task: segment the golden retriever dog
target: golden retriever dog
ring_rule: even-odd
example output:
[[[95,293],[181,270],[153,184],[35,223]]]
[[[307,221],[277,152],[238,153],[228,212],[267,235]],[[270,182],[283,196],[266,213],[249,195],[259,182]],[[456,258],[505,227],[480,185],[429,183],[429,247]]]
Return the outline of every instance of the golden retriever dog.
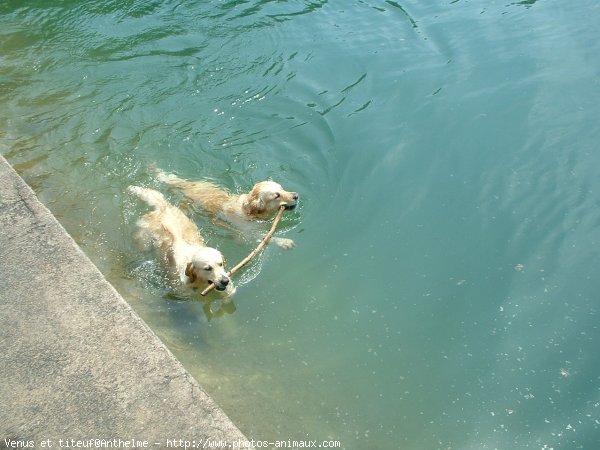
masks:
[[[151,189],[134,186],[129,186],[128,191],[147,203],[154,209],[137,221],[138,231],[136,236],[139,242],[146,248],[152,246],[159,252],[169,270],[171,277],[183,285],[203,289],[214,283],[216,289],[229,296],[234,293],[233,285],[225,270],[223,256],[218,250],[206,246],[197,226],[178,208],[170,204],[160,192]]]
[[[273,181],[263,181],[255,184],[249,192],[240,195],[232,194],[212,183],[200,181],[188,181],[171,174],[156,170],[157,179],[173,188],[177,188],[190,200],[201,207],[210,215],[228,222],[247,237],[258,238],[265,232],[257,222],[267,220],[273,217],[282,205],[288,210],[293,210],[297,205],[299,197],[298,193],[285,191],[281,185]],[[288,249],[295,246],[294,240],[274,236],[271,240],[281,247]]]

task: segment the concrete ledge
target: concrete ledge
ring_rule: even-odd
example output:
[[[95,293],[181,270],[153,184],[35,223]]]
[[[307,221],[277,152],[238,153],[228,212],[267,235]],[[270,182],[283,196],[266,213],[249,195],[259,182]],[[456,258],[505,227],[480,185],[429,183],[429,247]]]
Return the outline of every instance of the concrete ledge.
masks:
[[[31,441],[40,449],[42,440],[51,440],[58,449],[60,440],[115,439],[148,441],[148,448],[167,448],[167,439],[195,441],[200,446],[200,441],[246,441],[243,435],[107,281],[8,163],[0,156],[0,400],[0,448],[11,447],[3,439],[20,440],[20,446]],[[144,448],[129,444],[127,448]]]

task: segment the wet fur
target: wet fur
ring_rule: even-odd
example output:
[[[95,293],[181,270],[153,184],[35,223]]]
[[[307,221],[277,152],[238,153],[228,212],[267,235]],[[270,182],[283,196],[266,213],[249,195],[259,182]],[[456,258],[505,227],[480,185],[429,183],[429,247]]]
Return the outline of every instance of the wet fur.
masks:
[[[167,267],[171,276],[182,284],[205,289],[210,283],[215,283],[218,289],[229,295],[233,294],[234,289],[225,271],[223,256],[218,250],[206,246],[197,226],[178,208],[168,203],[160,192],[150,189],[134,186],[129,186],[128,191],[150,205],[153,209],[137,221],[138,231],[135,237],[144,248],[153,247],[159,252]]]
[[[232,194],[212,183],[201,181],[196,182],[184,180],[173,175],[157,171],[157,178],[170,187],[179,189],[189,200],[198,205],[210,215],[228,222],[249,238],[258,238],[265,230],[255,222],[271,219],[276,213],[280,206],[285,206],[288,210],[296,207],[299,195],[295,192],[289,192],[283,189],[278,183],[271,181],[263,181],[255,184],[249,192],[240,195]],[[292,248],[295,244],[293,240],[275,237],[273,241],[283,248]]]

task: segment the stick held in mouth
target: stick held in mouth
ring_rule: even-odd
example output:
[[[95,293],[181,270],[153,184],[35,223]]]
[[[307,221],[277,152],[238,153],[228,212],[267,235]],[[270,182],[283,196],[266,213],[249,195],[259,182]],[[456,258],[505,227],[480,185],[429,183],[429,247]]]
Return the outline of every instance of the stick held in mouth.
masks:
[[[234,267],[228,271],[228,276],[232,276],[236,272],[245,265],[260,252],[260,251],[269,241],[274,233],[279,222],[285,209],[285,206],[280,206],[275,217],[270,229],[262,240],[254,250]],[[216,286],[212,284],[205,289],[201,293],[202,297],[206,295]]]

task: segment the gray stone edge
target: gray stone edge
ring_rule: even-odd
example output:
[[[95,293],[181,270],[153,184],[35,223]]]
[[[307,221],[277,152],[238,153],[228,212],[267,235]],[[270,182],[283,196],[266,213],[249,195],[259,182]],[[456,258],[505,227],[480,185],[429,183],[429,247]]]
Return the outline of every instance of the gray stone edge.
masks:
[[[0,409],[0,440],[9,439],[35,443],[37,448],[41,441],[111,439],[147,441],[152,448],[164,448],[179,439],[200,445],[206,443],[240,443],[247,439],[182,365],[104,277],[25,182],[0,154],[0,395],[3,405]]]

